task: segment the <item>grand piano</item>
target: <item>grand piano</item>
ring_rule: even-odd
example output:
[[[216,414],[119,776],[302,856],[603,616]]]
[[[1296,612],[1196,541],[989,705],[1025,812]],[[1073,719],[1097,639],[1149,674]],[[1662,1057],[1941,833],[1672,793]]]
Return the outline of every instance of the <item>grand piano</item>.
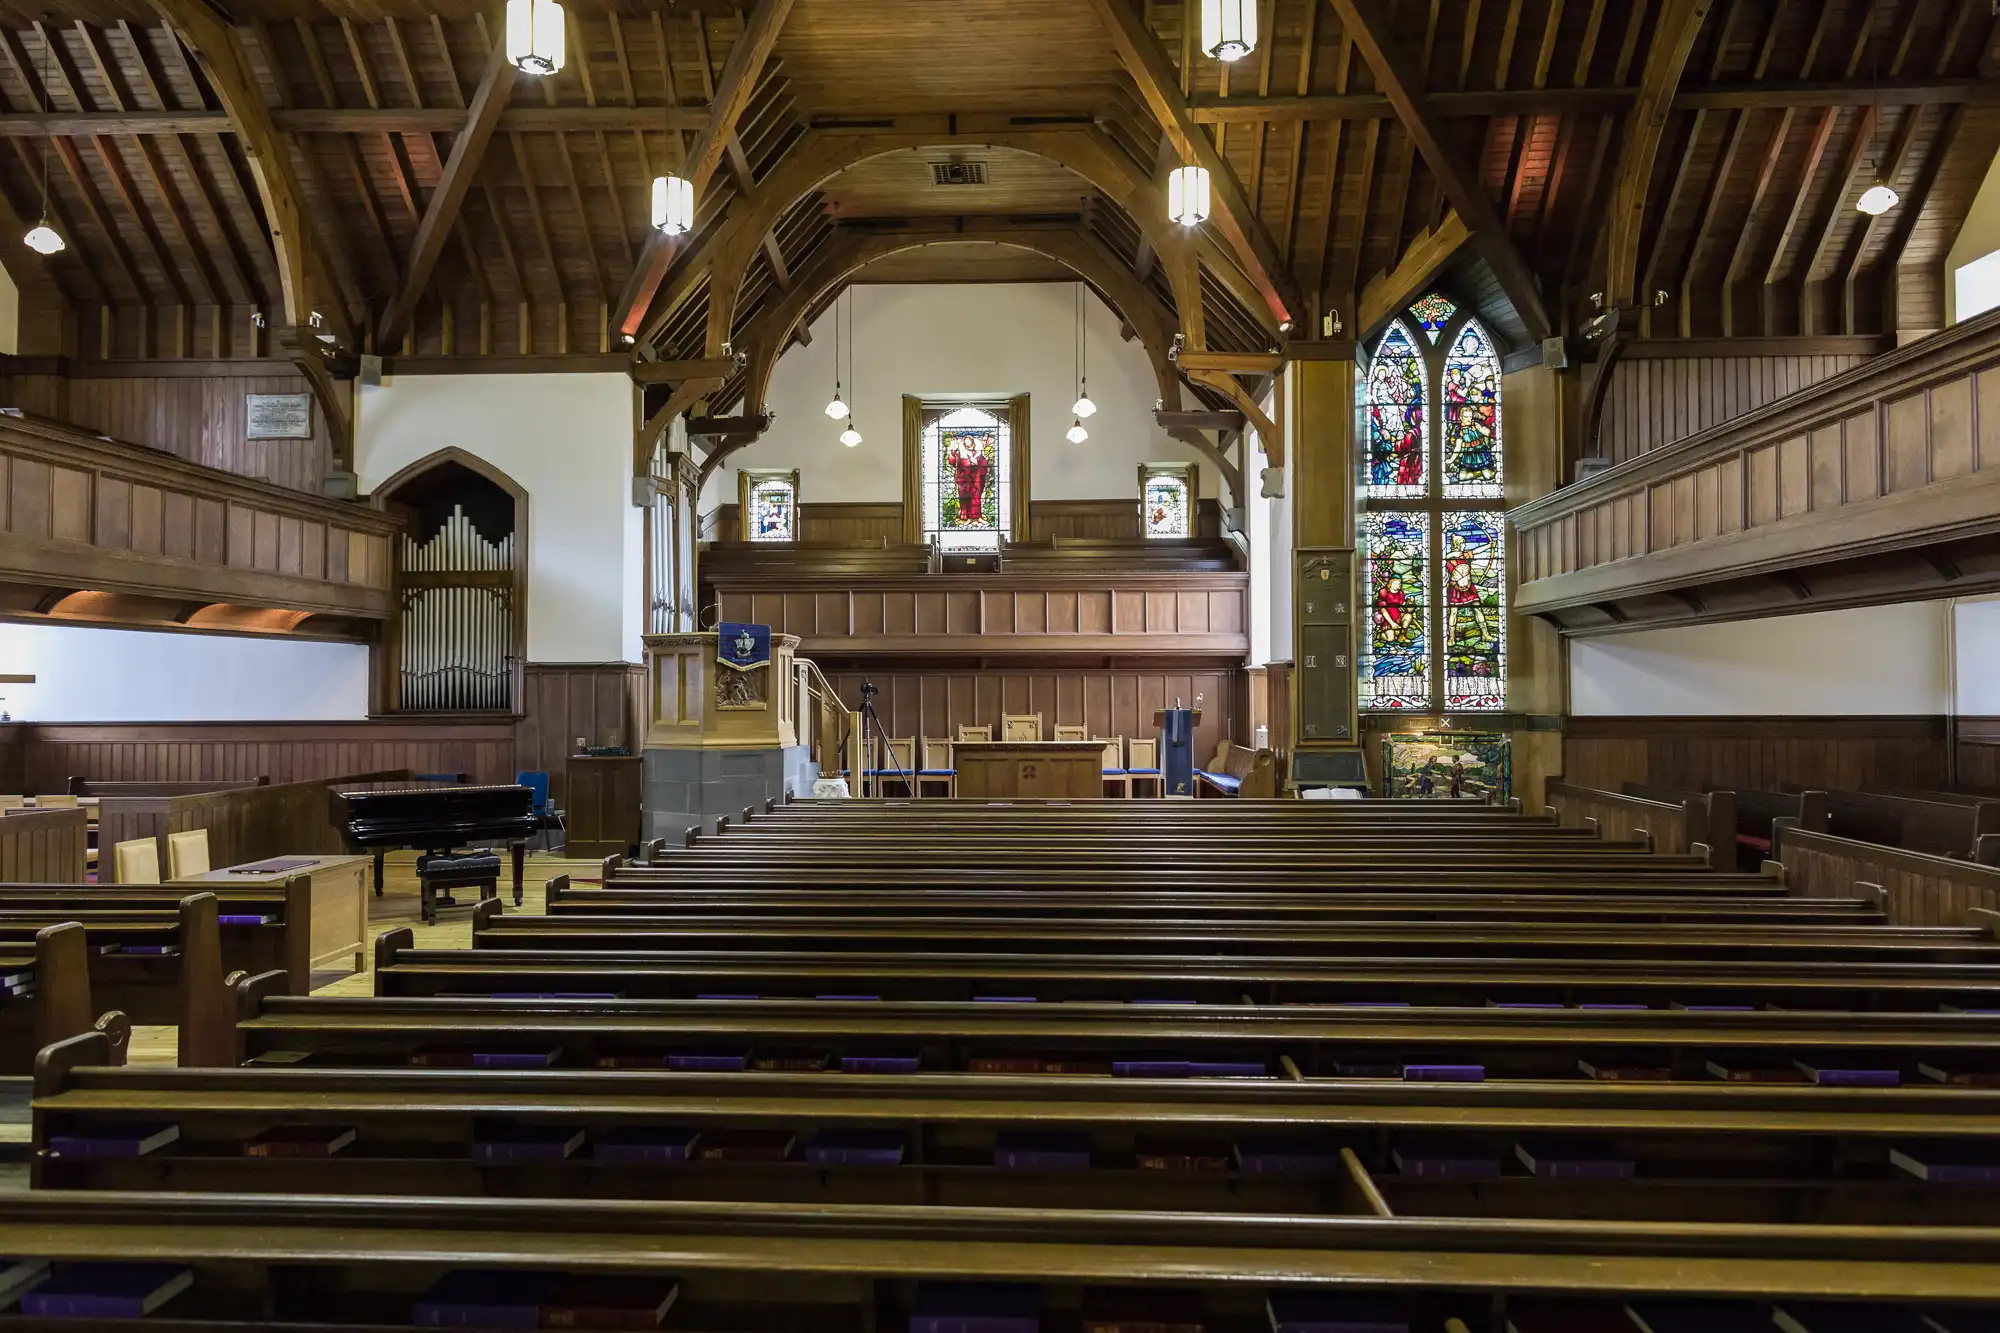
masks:
[[[346,807],[339,817],[348,849],[373,855],[375,894],[383,894],[384,857],[388,850],[410,848],[438,856],[469,845],[507,845],[511,850],[514,900],[517,907],[523,902],[523,880],[527,840],[544,825],[533,808],[534,794],[530,787],[515,785],[474,786],[441,784],[421,787],[337,792],[334,799]]]

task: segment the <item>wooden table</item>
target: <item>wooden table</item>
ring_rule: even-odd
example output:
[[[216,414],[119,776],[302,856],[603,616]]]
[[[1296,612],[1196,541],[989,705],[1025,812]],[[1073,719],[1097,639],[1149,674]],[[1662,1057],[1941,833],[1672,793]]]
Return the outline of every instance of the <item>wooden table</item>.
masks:
[[[571,755],[567,761],[567,790],[562,803],[564,808],[566,856],[596,861],[613,854],[628,855],[640,840],[643,799],[643,760],[638,756],[595,756]]]
[[[960,742],[953,746],[957,796],[964,798],[1083,798],[1103,796],[1103,742],[1094,741],[990,742]]]
[[[169,881],[177,885],[279,886],[301,875],[311,879],[311,965],[316,968],[351,960],[354,971],[366,970],[370,940],[368,908],[370,856],[335,855],[284,857],[308,863],[293,870],[241,873],[229,868],[214,869],[195,876]]]

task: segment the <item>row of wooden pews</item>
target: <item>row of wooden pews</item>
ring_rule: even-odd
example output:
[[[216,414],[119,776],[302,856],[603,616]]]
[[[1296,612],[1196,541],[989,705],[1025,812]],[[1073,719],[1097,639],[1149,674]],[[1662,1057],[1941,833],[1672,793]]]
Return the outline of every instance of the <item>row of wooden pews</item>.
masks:
[[[417,950],[407,929],[380,937],[374,997],[303,996],[277,971],[240,980],[233,1051],[222,1068],[117,1068],[104,1035],[75,1035],[44,1052],[35,1084],[35,1190],[0,1202],[0,1251],[62,1261],[113,1254],[165,1264],[161,1284],[191,1282],[155,1315],[193,1327],[346,1329],[418,1324],[944,1333],[1286,1333],[1852,1329],[1972,1332],[2000,1319],[2000,948],[1986,926],[1892,927],[1869,897],[1795,897],[1780,874],[1729,874],[1647,839],[1582,836],[1541,815],[1366,803],[1001,807],[931,802],[780,806],[588,884],[553,883],[543,917],[479,909],[470,950]]]

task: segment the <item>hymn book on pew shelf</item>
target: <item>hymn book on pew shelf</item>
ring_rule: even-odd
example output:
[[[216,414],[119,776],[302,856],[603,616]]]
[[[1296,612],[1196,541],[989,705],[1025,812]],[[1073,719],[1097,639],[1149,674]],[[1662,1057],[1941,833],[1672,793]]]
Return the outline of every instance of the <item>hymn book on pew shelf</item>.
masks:
[[[118,1263],[92,1262],[64,1265],[53,1277],[22,1296],[21,1312],[28,1317],[110,1320],[136,1319],[156,1311],[193,1285],[193,1270],[176,1264]]]

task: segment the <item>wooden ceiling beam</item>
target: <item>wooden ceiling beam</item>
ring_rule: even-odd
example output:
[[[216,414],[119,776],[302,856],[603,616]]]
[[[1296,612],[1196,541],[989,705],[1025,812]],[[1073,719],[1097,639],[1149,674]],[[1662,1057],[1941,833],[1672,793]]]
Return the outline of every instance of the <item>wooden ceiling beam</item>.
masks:
[[[1470,230],[1455,211],[1448,211],[1441,225],[1418,236],[1406,250],[1394,270],[1378,274],[1367,283],[1360,294],[1354,334],[1365,338],[1380,322],[1421,296],[1448,262],[1472,240]]]
[[[332,471],[351,475],[354,461],[352,419],[345,401],[335,390],[311,332],[313,247],[304,226],[301,193],[292,169],[288,144],[273,125],[237,31],[200,0],[147,0],[187,46],[222,103],[246,149],[272,231],[284,302],[280,342],[308,379],[329,429]]]
[[[104,236],[116,264],[142,304],[149,296],[140,281],[131,255],[111,221],[93,180],[84,168],[72,142],[66,137],[55,138],[48,146],[60,160],[94,225]],[[32,103],[39,111],[52,105],[49,92],[31,66],[16,31],[0,27],[0,48],[18,81],[28,92]],[[109,305],[109,290],[95,264],[86,261],[85,268],[101,299]],[[83,254],[82,233],[66,223],[58,223],[67,239]],[[46,175],[46,163],[32,163],[19,139],[15,141],[25,163],[34,166],[37,174]],[[51,217],[59,216],[59,205],[52,189],[49,194]]]
[[[688,153],[684,173],[700,199],[722,160],[728,140],[756,88],[763,66],[791,9],[793,0],[758,0],[726,62],[708,121]],[[673,240],[655,231],[650,235],[613,313],[617,331],[628,337],[636,335],[677,247]]]
[[[1450,202],[1470,227],[1474,242],[1534,341],[1548,337],[1552,326],[1535,277],[1478,178],[1460,165],[1446,146],[1441,126],[1429,111],[1420,72],[1414,69],[1390,36],[1380,14],[1360,0],[1330,0],[1383,92],[1397,109],[1399,122],[1413,139]]]
[[[1282,332],[1306,317],[1306,306],[1296,283],[1233,170],[1192,117],[1178,85],[1178,74],[1141,15],[1124,0],[1091,0],[1125,68],[1153,116],[1172,139],[1183,162],[1207,168],[1215,203],[1212,221],[1229,242],[1237,260],[1259,292]]]
[[[386,310],[376,335],[376,347],[392,353],[401,343],[447,241],[456,228],[465,199],[500,120],[500,115],[519,72],[505,57],[504,46],[496,45],[489,55],[488,66],[475,93],[463,128],[453,145],[443,173],[424,210],[397,295]]]
[[[1605,231],[1606,297],[1612,307],[1629,307],[1639,303],[1638,266],[1641,236],[1654,166],[1695,39],[1715,0],[1665,0],[1655,29],[1653,43],[1642,71],[1638,94],[1627,120]]]

